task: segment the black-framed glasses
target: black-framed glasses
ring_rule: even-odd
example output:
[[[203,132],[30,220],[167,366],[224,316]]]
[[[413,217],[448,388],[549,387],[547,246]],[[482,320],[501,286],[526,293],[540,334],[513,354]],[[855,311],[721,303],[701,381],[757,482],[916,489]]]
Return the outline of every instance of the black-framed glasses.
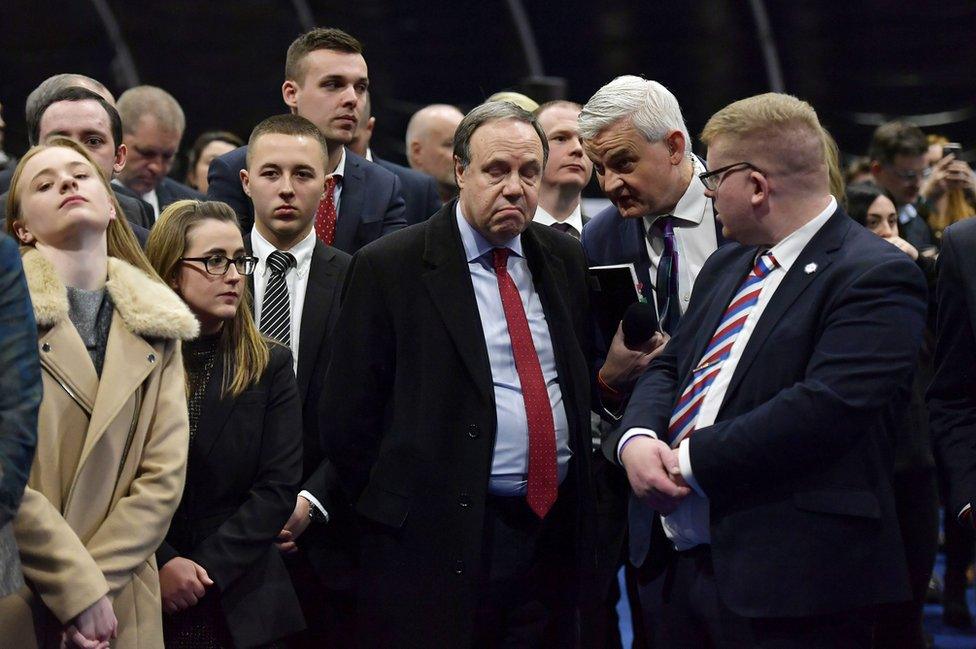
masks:
[[[205,257],[197,257],[193,258],[185,257],[179,259],[182,261],[191,261],[200,262],[204,264],[207,273],[220,276],[225,275],[232,263],[240,275],[247,276],[253,274],[258,261],[257,257],[246,255],[242,255],[232,259],[220,254],[216,254]]]
[[[740,169],[751,169],[765,175],[766,172],[754,165],[748,162],[737,162],[717,169],[699,174],[699,178],[708,190],[715,191],[719,186],[729,172],[736,171]]]

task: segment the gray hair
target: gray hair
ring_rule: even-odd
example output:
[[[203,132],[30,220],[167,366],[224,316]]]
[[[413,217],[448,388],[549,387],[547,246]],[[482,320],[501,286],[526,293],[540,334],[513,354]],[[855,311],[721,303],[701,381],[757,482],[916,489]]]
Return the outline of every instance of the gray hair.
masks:
[[[110,91],[100,82],[84,75],[72,73],[62,73],[47,78],[28,95],[25,105],[25,115],[30,116],[37,113],[41,106],[50,104],[51,98],[68,88],[78,87],[88,89],[104,98],[107,103],[114,106],[115,100]]]
[[[124,132],[132,134],[143,115],[150,115],[156,119],[163,128],[182,134],[185,128],[185,117],[182,109],[176,99],[170,94],[164,90],[154,86],[144,85],[134,87],[127,90],[118,98],[117,107],[122,119]]]
[[[509,119],[529,124],[539,137],[543,151],[543,159],[542,163],[543,169],[548,159],[549,147],[546,135],[533,115],[516,105],[506,101],[488,101],[472,109],[459,124],[454,136],[454,156],[460,163],[462,169],[467,168],[471,161],[470,141],[476,130],[487,123]]]
[[[582,139],[591,140],[608,127],[624,118],[630,118],[635,128],[650,142],[660,142],[670,131],[677,130],[683,133],[686,143],[686,153],[691,151],[691,140],[677,99],[667,88],[658,82],[631,75],[618,77],[598,90],[584,106],[579,117],[579,128]]]

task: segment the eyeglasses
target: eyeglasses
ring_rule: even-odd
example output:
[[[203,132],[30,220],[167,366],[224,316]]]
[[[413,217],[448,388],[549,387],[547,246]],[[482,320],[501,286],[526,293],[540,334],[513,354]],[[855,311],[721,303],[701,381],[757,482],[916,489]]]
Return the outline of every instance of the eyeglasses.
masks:
[[[232,259],[220,254],[215,254],[207,257],[200,257],[192,258],[184,257],[179,259],[182,261],[188,261],[202,262],[208,274],[221,276],[226,274],[231,264],[233,264],[240,275],[247,276],[253,274],[258,261],[258,257],[242,255]]]
[[[900,170],[893,167],[893,165],[887,165],[893,174],[905,182],[913,182],[919,179],[927,179],[932,173],[932,168],[928,167],[920,171],[912,170]]]
[[[763,170],[748,162],[738,162],[718,169],[699,174],[699,179],[709,191],[715,191],[724,179],[728,172],[737,171],[737,168],[746,169],[751,169],[759,173],[766,174]]]

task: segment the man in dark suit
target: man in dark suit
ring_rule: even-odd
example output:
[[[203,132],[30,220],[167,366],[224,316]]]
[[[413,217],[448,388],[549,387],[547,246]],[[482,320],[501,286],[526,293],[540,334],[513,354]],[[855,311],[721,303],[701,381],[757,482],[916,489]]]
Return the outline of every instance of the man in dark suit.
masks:
[[[119,113],[103,97],[90,90],[76,86],[69,86],[45,94],[43,101],[31,104],[27,116],[28,138],[32,147],[56,137],[68,137],[86,148],[101,172],[110,180],[126,165],[127,150],[122,141],[122,128]],[[142,201],[124,194],[119,186],[113,185],[116,197],[136,236],[143,245],[154,222],[150,206]],[[0,219],[6,213],[6,193],[0,196]]]
[[[298,37],[288,48],[282,93],[283,99],[292,112],[308,119],[317,126],[329,142],[330,154],[328,171],[330,176],[316,216],[316,231],[325,243],[351,254],[367,243],[406,226],[400,180],[393,174],[346,149],[356,129],[369,83],[367,67],[359,41],[339,29],[317,28]],[[241,189],[238,175],[245,166],[246,148],[242,147],[213,160],[208,177],[208,198],[228,203],[240,216],[243,230],[248,232],[253,222],[253,207]]]
[[[576,647],[573,607],[581,570],[592,571],[592,503],[589,473],[589,393],[586,268],[580,247],[568,237],[531,221],[548,145],[533,117],[512,104],[491,101],[471,111],[456,132],[455,153],[460,196],[424,223],[371,244],[354,256],[339,318],[320,412],[324,447],[361,518],[362,546],[358,629],[361,647],[555,646]]]
[[[344,500],[338,495],[334,471],[322,454],[317,413],[330,351],[331,334],[339,309],[340,288],[351,257],[315,238],[313,221],[325,181],[327,150],[322,133],[309,121],[296,115],[280,115],[263,120],[252,132],[248,147],[249,163],[242,175],[243,187],[255,206],[256,222],[245,243],[259,260],[252,280],[255,320],[264,334],[279,340],[293,351],[302,410],[304,435],[302,490],[296,499],[295,510],[278,537],[310,628],[293,646],[346,647],[352,635],[354,593],[352,586],[354,559]]]
[[[948,227],[943,234],[941,252],[938,263],[938,283],[937,336],[935,356],[935,375],[927,395],[933,439],[945,471],[949,489],[948,509],[966,526],[974,527],[973,507],[976,502],[976,360],[976,347],[974,329],[976,322],[976,286],[973,282],[976,244],[976,220],[966,220]]]
[[[591,220],[581,212],[581,192],[592,176],[593,164],[585,154],[579,133],[578,116],[582,107],[575,103],[567,101],[552,101],[542,105],[533,113],[548,138],[549,156],[544,174],[539,187],[539,206],[534,217],[534,222],[550,226],[579,240],[585,224]]]
[[[664,572],[641,595],[658,609],[657,639],[666,647],[737,646],[760,647],[871,647],[871,607],[909,598],[906,565],[893,503],[891,450],[887,432],[900,404],[906,402],[924,326],[926,291],[924,276],[906,255],[854,223],[830,196],[821,127],[813,108],[792,96],[770,93],[735,102],[711,117],[703,133],[711,171],[701,175],[726,236],[739,243],[722,247],[704,264],[682,324],[664,352],[638,381],[619,429],[605,441],[605,454],[625,467],[633,491],[662,515],[651,550]]]
[[[363,103],[362,115],[355,134],[348,148],[357,154],[395,174],[401,182],[401,190],[406,206],[405,217],[408,225],[422,222],[440,209],[442,203],[438,195],[437,185],[433,178],[424,174],[377,157],[373,153],[370,147],[370,142],[377,119],[371,115],[371,97],[368,92]]]
[[[123,140],[128,150],[128,162],[118,175],[117,182],[125,186],[152,206],[155,218],[170,204],[179,200],[188,199],[203,200],[205,195],[168,177],[185,128],[185,115],[175,98],[163,89],[152,86],[137,86],[126,91],[120,96],[117,104],[123,127]]]

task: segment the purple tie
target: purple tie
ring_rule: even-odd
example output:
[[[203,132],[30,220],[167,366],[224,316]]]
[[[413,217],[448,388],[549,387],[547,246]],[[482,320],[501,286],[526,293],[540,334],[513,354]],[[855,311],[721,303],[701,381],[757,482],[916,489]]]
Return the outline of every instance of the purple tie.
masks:
[[[661,217],[658,222],[662,224],[662,228],[664,247],[657,269],[657,278],[655,290],[659,321],[663,330],[669,334],[673,334],[677,327],[680,319],[680,311],[678,293],[678,254],[675,243],[673,216]]]

